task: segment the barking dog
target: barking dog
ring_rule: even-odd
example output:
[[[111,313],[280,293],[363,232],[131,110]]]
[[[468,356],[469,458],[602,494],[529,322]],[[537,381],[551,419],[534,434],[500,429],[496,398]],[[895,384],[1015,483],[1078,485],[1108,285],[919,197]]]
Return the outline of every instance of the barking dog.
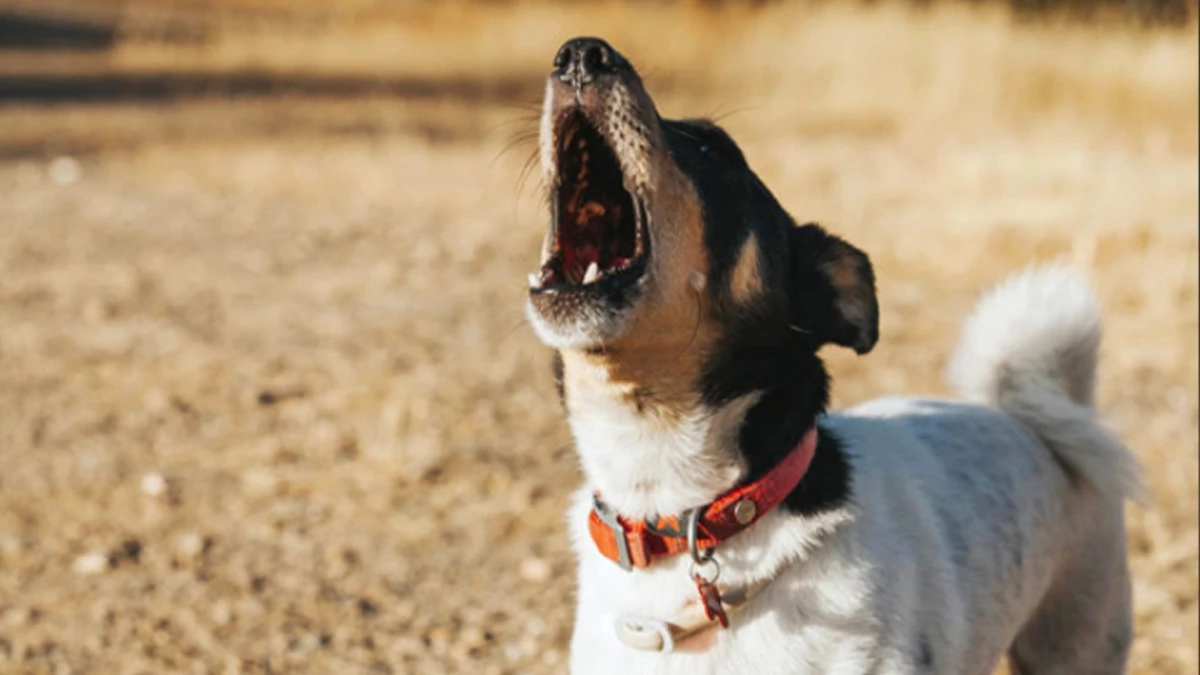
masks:
[[[562,46],[547,82],[540,152],[552,213],[539,271],[531,275],[527,311],[539,337],[556,350],[557,383],[587,478],[569,517],[580,562],[578,606],[570,663],[574,673],[785,674],[923,673],[988,675],[1005,654],[1019,675],[1123,673],[1131,636],[1130,586],[1125,553],[1123,502],[1139,490],[1137,460],[1095,421],[1092,403],[1099,331],[1097,307],[1086,285],[1064,270],[1046,269],[1018,276],[986,298],[968,322],[951,371],[964,402],[888,398],[827,415],[828,377],[816,351],[829,342],[866,354],[878,339],[873,267],[864,253],[813,224],[797,226],[752,171],[734,141],[711,121],[662,119],[631,64],[602,40],[581,37]]]

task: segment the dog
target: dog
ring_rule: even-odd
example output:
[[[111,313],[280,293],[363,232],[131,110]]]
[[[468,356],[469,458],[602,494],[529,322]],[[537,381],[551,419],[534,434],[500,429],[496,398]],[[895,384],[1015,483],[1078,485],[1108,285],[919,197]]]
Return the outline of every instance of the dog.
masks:
[[[1141,494],[1138,461],[1095,417],[1093,398],[1099,331],[1098,306],[1087,284],[1069,270],[1048,266],[1018,274],[984,299],[967,322],[949,372],[962,401],[888,397],[839,412],[827,412],[829,377],[816,352],[829,343],[867,354],[879,338],[874,272],[867,254],[815,224],[797,225],[753,171],[731,137],[711,121],[662,119],[631,63],[600,38],[576,38],[561,46],[546,82],[539,154],[552,212],[538,270],[530,276],[526,312],[538,337],[555,350],[555,379],[586,479],[569,512],[570,531],[579,560],[577,609],[569,663],[573,674],[898,674],[989,675],[1005,656],[1016,675],[1105,675],[1123,673],[1131,641],[1131,595],[1124,528],[1124,502]]]

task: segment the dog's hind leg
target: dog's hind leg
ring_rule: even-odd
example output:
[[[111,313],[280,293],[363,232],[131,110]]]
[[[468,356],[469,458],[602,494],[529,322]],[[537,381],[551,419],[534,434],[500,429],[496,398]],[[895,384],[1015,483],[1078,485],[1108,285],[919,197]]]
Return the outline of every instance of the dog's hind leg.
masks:
[[[1061,572],[1036,612],[1021,630],[1009,651],[1010,672],[1014,675],[1124,675],[1132,639],[1132,604],[1129,574],[1124,553],[1124,527],[1116,526],[1100,532],[1080,551],[1073,564]]]

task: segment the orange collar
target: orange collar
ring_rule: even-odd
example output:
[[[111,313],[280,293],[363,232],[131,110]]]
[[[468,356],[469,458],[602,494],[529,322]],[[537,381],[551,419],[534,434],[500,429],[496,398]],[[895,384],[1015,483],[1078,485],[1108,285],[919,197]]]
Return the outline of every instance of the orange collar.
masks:
[[[700,552],[709,550],[746,529],[781,503],[799,483],[811,464],[817,446],[817,431],[815,427],[807,431],[795,448],[773,468],[756,481],[737,487],[700,509],[696,523],[695,546]],[[599,552],[625,569],[649,567],[656,559],[690,551],[685,523],[690,512],[676,516],[659,517],[652,522],[648,520],[629,522],[619,516],[596,495],[588,524],[590,534]]]

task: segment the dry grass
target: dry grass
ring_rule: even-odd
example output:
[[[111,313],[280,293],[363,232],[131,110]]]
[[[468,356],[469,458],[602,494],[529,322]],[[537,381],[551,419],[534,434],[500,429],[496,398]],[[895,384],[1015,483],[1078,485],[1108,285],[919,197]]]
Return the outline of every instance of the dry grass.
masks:
[[[303,99],[0,109],[0,147],[27,149],[0,167],[0,600],[0,672],[561,672],[571,620],[572,567],[560,514],[579,475],[549,382],[547,356],[520,319],[521,290],[544,220],[533,188],[518,196],[518,174],[530,144],[503,150],[533,120],[512,106],[381,98],[358,102]],[[539,78],[561,38],[580,32],[604,34],[642,66],[667,115],[720,114],[766,181],[798,217],[821,220],[870,252],[879,271],[884,339],[868,358],[830,353],[838,406],[888,393],[943,393],[939,373],[961,318],[980,289],[1034,260],[1065,257],[1091,270],[1108,316],[1099,397],[1111,423],[1146,462],[1155,504],[1130,511],[1137,603],[1136,675],[1180,675],[1197,669],[1198,195],[1196,34],[1018,27],[984,11],[781,7],[762,13],[651,7],[610,4],[560,9],[537,5],[338,27],[307,37],[230,34],[211,47],[185,52],[131,44],[112,58],[116,68],[244,68],[465,78]],[[81,150],[81,175],[29,152]],[[156,497],[142,490],[145,475],[163,475],[167,489]]]

